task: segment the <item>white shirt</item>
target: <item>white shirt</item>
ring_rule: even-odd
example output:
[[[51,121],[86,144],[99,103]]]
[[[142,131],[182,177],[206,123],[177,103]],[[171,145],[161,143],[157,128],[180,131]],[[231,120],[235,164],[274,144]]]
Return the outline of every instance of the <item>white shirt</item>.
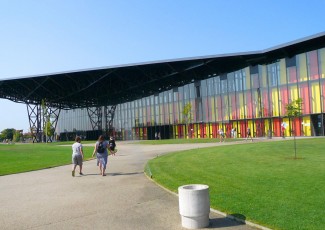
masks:
[[[75,142],[72,146],[73,154],[80,154],[81,156],[82,144],[81,143]]]

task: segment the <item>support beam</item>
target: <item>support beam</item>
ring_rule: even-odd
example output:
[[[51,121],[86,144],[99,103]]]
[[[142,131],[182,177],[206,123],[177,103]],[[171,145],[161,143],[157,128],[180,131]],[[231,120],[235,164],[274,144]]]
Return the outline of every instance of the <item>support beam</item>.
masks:
[[[50,129],[55,131],[53,133],[54,135],[56,128],[56,127],[58,120],[61,109],[56,108],[46,107],[46,112],[43,111],[43,114],[48,114],[50,121]],[[56,138],[53,136],[47,136],[47,142],[51,142],[54,140],[52,139],[53,137]],[[43,119],[43,129],[46,130],[46,119]]]
[[[29,119],[30,129],[32,135],[33,141],[33,143],[38,142],[42,142],[44,135],[45,137],[46,124],[47,118],[44,117],[47,116],[50,122],[50,128],[51,130],[55,130],[59,116],[61,110],[60,109],[44,106],[44,109],[40,104],[36,105],[26,104],[27,106],[27,110]],[[53,136],[48,136],[46,141],[45,139],[44,141],[51,142],[53,141]]]
[[[42,137],[41,114],[41,104],[37,105],[25,104],[27,105],[28,119],[29,117],[30,130],[32,135],[32,139],[33,143],[42,141]]]
[[[102,130],[102,107],[90,107],[92,108],[87,107],[87,110],[89,118],[90,119],[93,130]]]
[[[116,105],[111,105],[113,106],[105,106],[104,109],[105,123],[106,135],[109,136],[113,136],[114,132],[113,134],[114,129],[113,124],[114,117],[115,115]]]

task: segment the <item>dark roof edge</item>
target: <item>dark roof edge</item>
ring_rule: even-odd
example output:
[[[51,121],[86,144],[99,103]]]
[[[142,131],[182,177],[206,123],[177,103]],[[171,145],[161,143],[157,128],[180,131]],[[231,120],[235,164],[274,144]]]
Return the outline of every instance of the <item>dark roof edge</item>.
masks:
[[[266,53],[272,51],[286,47],[297,44],[310,40],[320,37],[325,36],[325,31],[309,36],[305,37],[289,42],[285,43],[269,48],[262,50],[262,53]]]
[[[108,66],[93,68],[82,69],[69,71],[56,72],[44,74],[24,76],[20,77],[9,78],[0,80],[1,81],[11,80],[15,80],[27,78],[40,77],[57,75],[74,73],[79,72],[94,71],[99,70],[119,68],[125,67],[138,66],[156,64],[163,63],[176,62],[187,61],[191,61],[203,59],[218,58],[238,56],[254,55],[266,53],[272,51],[300,43],[320,37],[325,36],[325,32],[321,32],[310,36],[299,39],[276,46],[262,50],[258,51],[241,52],[235,53],[230,53],[214,55],[200,56],[191,57],[183,58],[169,59],[152,61],[144,62],[133,63],[117,65]]]

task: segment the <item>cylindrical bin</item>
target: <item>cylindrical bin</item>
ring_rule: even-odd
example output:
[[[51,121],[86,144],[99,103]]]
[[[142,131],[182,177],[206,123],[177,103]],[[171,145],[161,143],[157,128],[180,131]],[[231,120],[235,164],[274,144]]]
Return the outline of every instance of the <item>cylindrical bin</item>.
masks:
[[[204,228],[209,225],[210,202],[209,195],[209,186],[200,184],[193,184],[189,185],[185,185],[178,188],[179,200],[179,211],[181,216],[182,222],[182,226],[186,228],[193,229]]]

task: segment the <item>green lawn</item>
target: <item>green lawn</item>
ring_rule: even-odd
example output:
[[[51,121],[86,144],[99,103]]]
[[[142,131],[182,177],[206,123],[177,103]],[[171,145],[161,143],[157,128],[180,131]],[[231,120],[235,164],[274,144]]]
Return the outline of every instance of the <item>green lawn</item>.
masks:
[[[67,144],[70,146],[61,146],[57,143],[52,143],[44,144],[46,143],[28,144],[0,144],[0,176],[10,174],[29,171],[52,167],[69,164],[71,164],[71,160],[72,150],[71,148],[72,142],[68,142],[64,143],[59,143],[62,144]],[[85,155],[85,160],[90,159],[94,147],[84,147]]]
[[[211,207],[220,211],[240,217],[244,217],[248,220],[273,229],[325,229],[324,209],[325,205],[325,141],[322,137],[317,139],[298,139],[297,144],[297,155],[298,159],[294,159],[293,141],[279,141],[242,144],[238,145],[214,147],[168,154],[148,161],[154,180],[176,193],[179,186],[187,184],[209,184]]]

